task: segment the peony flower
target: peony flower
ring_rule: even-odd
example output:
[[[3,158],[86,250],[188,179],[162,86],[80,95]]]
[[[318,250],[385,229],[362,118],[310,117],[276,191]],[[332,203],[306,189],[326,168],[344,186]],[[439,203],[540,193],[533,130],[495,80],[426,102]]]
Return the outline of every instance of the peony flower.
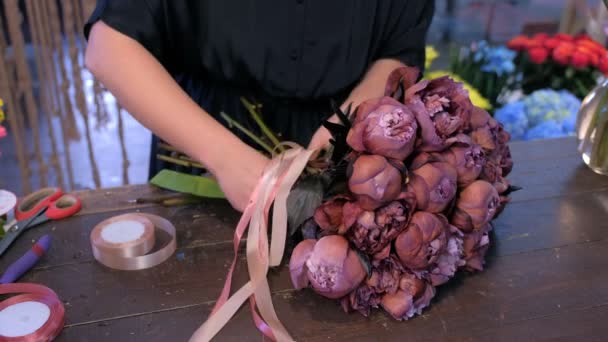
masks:
[[[489,233],[491,230],[491,224],[487,224],[480,229],[466,234],[463,239],[463,245],[464,259],[466,263],[465,268],[470,271],[482,271],[485,260],[485,256],[490,244]]]
[[[388,293],[383,296],[380,304],[391,316],[397,320],[406,320],[417,314],[421,314],[422,310],[429,305],[435,294],[435,288],[428,283],[418,278],[413,273],[405,273],[401,276],[399,289],[394,293]]]
[[[451,223],[458,228],[465,232],[480,229],[493,219],[501,202],[497,190],[489,183],[479,179],[463,189],[458,198]]]
[[[289,264],[290,275],[294,288],[298,290],[306,287],[310,284],[307,273],[308,271],[306,264],[312,253],[315,245],[317,241],[313,239],[307,239],[300,242],[294,249],[291,256]]]
[[[425,269],[437,261],[438,258],[445,248],[448,240],[448,220],[442,215],[438,215],[426,212],[419,211],[414,214],[410,223],[404,231],[399,234],[394,243],[395,249],[400,261],[404,266],[414,270],[420,270]]]
[[[410,179],[406,190],[415,194],[416,198],[417,208],[421,210],[436,213],[442,212],[454,198],[457,188],[457,170],[451,165],[444,162],[430,162],[411,172]]]
[[[488,112],[476,106],[472,112],[470,125],[472,130],[470,135],[473,142],[481,146],[488,153],[502,145],[506,144],[510,139],[510,134],[504,130],[502,124],[497,121],[489,115]]]
[[[381,155],[385,157],[399,160],[403,160],[409,156],[413,150],[418,126],[414,115],[409,108],[399,102],[391,97],[386,96],[380,98],[369,100],[362,103],[358,106],[352,128],[348,131],[347,142],[355,151]]]
[[[447,75],[433,80],[423,80],[406,90],[405,102],[414,113],[421,130],[421,142],[420,151],[441,151],[450,143],[448,139],[467,129],[473,106],[467,92],[461,83],[456,82]]]
[[[463,246],[462,233],[453,227],[452,229],[453,234],[448,239],[447,245],[442,254],[440,254],[434,266],[429,272],[429,276],[432,286],[438,286],[447,283],[455,274],[458,269],[466,264],[463,258]]]
[[[349,200],[347,196],[338,195],[325,202],[316,209],[314,213],[314,220],[320,228],[328,233],[334,233],[343,234],[345,231],[343,220],[343,207]]]
[[[406,228],[416,207],[414,194],[408,193],[402,193],[397,200],[391,202],[375,211],[364,211],[358,218],[356,222],[350,229],[348,233],[349,240],[361,251],[371,255],[381,253],[376,258],[378,259],[387,254],[386,248],[392,240],[394,240],[401,231]]]
[[[364,209],[369,210],[373,210],[397,198],[401,191],[403,181],[402,176],[402,172],[394,165],[401,166],[396,162],[392,163],[384,157],[377,155],[360,155],[354,162],[352,166],[352,173],[349,177],[349,189],[355,195],[360,206]]]
[[[479,145],[472,142],[469,138],[467,142],[456,144],[442,153],[442,160],[452,165],[456,169],[457,175],[457,183],[459,187],[464,187],[466,186],[478,178],[485,164],[486,160],[485,154]]]
[[[339,235],[331,235],[320,238],[314,245],[314,249],[308,254],[310,248],[308,241],[299,254],[297,260],[292,256],[294,271],[291,278],[299,281],[293,285],[302,285],[301,278],[297,271],[301,259],[307,255],[309,256],[305,263],[307,273],[307,277],[314,290],[320,295],[333,299],[342,297],[357,288],[366,276],[366,272],[362,263],[356,252],[350,248],[347,240],[343,237]],[[292,268],[290,264],[290,272]]]

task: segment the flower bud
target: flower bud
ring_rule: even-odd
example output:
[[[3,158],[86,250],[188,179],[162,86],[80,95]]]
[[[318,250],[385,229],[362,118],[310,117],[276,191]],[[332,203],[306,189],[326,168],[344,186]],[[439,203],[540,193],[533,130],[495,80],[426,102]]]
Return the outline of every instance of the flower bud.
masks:
[[[385,158],[378,155],[360,155],[354,162],[352,166],[352,173],[349,178],[349,189],[355,195],[360,206],[366,210],[373,210],[397,198],[401,191],[402,185],[402,176],[401,171]]]
[[[407,187],[407,191],[415,194],[418,209],[424,211],[436,213],[442,212],[454,198],[457,190],[457,173],[455,168],[450,164],[443,162],[428,163],[410,173],[410,181]]]
[[[334,299],[342,297],[357,288],[366,276],[366,272],[362,263],[355,251],[350,248],[347,240],[343,237],[339,235],[332,235],[324,237],[317,241],[306,263],[308,278],[314,290],[321,295],[330,298]]]
[[[479,180],[472,183],[463,190],[459,195],[451,223],[464,232],[468,232],[479,229],[491,221],[494,217],[500,205],[500,200],[497,190],[489,183],[483,180]]]

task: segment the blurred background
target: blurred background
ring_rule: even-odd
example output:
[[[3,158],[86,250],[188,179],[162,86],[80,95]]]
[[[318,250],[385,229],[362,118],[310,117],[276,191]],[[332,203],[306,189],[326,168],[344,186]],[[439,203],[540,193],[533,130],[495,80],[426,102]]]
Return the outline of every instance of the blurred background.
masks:
[[[82,35],[82,27],[95,5],[96,0],[2,0],[0,7],[0,96],[4,101],[6,136],[0,140],[0,187],[21,194],[46,185],[61,185],[67,190],[119,186],[125,184],[145,183],[148,179],[148,161],[150,157],[150,133],[124,111],[83,66],[83,52],[86,44]],[[598,5],[598,1],[542,0],[501,1],[437,0],[437,10],[428,37],[428,43],[438,55],[430,68],[439,70],[449,68],[451,51],[458,46],[468,46],[474,42],[485,41],[490,44],[504,44],[519,34],[554,33],[559,31],[576,30],[577,20],[584,20]]]

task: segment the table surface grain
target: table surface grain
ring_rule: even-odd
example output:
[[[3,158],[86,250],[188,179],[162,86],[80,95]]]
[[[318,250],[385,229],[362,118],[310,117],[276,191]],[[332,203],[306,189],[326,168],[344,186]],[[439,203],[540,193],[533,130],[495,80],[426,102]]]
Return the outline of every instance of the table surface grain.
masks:
[[[396,322],[379,310],[366,319],[357,313],[345,314],[337,302],[319,297],[309,290],[293,291],[286,266],[270,272],[269,280],[276,309],[283,322],[297,341],[527,341],[532,340],[603,341],[608,334],[608,177],[598,176],[586,168],[576,150],[576,142],[569,138],[511,144],[515,167],[508,179],[525,189],[512,194],[512,201],[496,221],[486,271],[472,275],[460,275],[447,285],[439,288],[431,306],[420,316],[405,322]],[[44,284],[57,292],[66,307],[66,327],[56,341],[186,341],[207,317],[224,282],[227,269],[232,258],[232,232],[240,216],[224,202],[209,200],[196,205],[177,207],[131,204],[130,200],[157,194],[162,191],[145,185],[79,192],[84,208],[78,215],[61,221],[49,223],[29,231],[0,259],[0,271],[27,250],[38,237],[50,232],[53,238],[51,251],[20,281]],[[90,231],[100,221],[119,214],[136,211],[161,215],[174,223],[177,229],[178,250],[169,260],[154,268],[140,271],[118,271],[106,268],[93,259],[89,242]],[[217,341],[263,341],[263,337],[254,327],[248,308],[243,307],[217,337]],[[247,271],[244,257],[240,257],[234,282],[239,286],[246,281]]]

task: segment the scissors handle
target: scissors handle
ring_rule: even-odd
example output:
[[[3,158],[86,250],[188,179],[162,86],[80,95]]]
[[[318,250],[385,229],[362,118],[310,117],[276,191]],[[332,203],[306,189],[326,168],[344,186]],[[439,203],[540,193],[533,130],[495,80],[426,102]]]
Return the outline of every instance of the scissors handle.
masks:
[[[15,216],[17,220],[21,221],[32,217],[38,215],[43,211],[45,207],[49,207],[51,203],[55,201],[63,195],[63,193],[61,189],[54,187],[47,188],[44,188],[30,194],[21,200],[19,202],[15,210]]]
[[[81,201],[78,197],[69,194],[65,194],[60,197],[55,201],[51,202],[50,205],[44,215],[50,219],[55,220],[62,219],[73,215],[80,210],[82,205]]]

